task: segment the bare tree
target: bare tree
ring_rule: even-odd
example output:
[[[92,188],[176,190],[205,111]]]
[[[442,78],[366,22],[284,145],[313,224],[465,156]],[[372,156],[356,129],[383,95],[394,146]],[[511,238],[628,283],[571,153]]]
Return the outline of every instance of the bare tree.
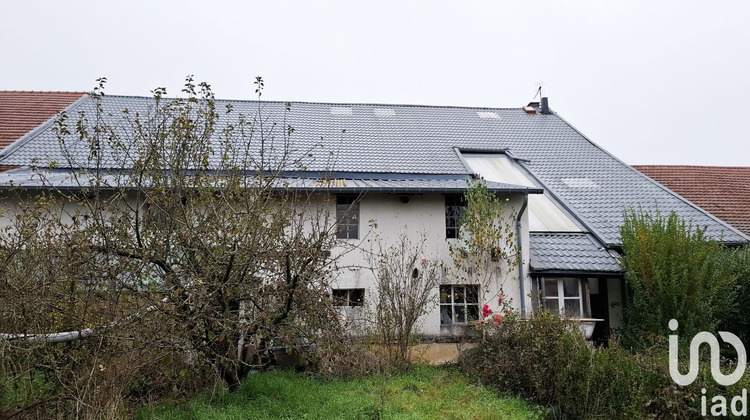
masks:
[[[389,360],[396,363],[397,367],[404,367],[408,365],[410,347],[419,331],[418,324],[420,317],[428,313],[430,303],[437,303],[436,292],[443,266],[439,260],[426,255],[425,246],[427,238],[423,233],[416,242],[411,242],[405,234],[401,234],[394,245],[386,245],[382,240],[377,242],[377,249],[369,255],[370,269],[374,276],[378,296],[374,311],[376,335],[388,354]]]
[[[328,295],[328,285],[335,276],[336,223],[331,214],[333,206],[324,188],[308,188],[303,180],[284,177],[285,173],[305,169],[319,145],[298,146],[292,140],[294,129],[286,123],[289,103],[281,114],[266,116],[261,101],[250,115],[238,114],[229,104],[220,110],[207,83],[195,85],[189,76],[184,89],[186,99],[167,99],[164,88],[157,88],[147,110],[112,109],[103,94],[104,79],[92,95],[96,112],[58,119],[55,128],[66,162],[47,162],[36,174],[46,180],[45,193],[16,190],[17,198],[4,214],[7,223],[0,235],[0,273],[2,277],[0,320],[3,329],[0,344],[15,352],[44,354],[49,362],[61,354],[76,361],[65,371],[77,378],[55,378],[60,388],[103,389],[82,384],[80,378],[101,376],[127,358],[136,366],[165,362],[199,371],[206,369],[216,372],[232,389],[237,386],[251,368],[263,367],[268,346],[287,346],[300,349],[328,338],[340,339],[340,329]],[[49,346],[50,342],[89,337],[64,347]],[[70,177],[60,183],[53,175],[65,168]],[[255,81],[259,98],[263,88],[262,78]],[[91,402],[76,390],[78,402]],[[7,372],[13,369],[7,357],[3,358]],[[47,367],[58,373],[52,361]]]

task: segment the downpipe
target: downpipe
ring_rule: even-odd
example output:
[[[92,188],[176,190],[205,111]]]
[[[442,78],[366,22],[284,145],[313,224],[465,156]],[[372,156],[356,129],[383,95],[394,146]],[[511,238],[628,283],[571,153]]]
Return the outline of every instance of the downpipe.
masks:
[[[523,203],[517,217],[516,224],[517,245],[518,249],[519,267],[520,293],[521,315],[522,318],[526,318],[526,305],[525,300],[526,296],[525,287],[525,280],[524,265],[522,241],[522,217],[526,209],[528,202],[528,193],[525,193],[523,197]]]

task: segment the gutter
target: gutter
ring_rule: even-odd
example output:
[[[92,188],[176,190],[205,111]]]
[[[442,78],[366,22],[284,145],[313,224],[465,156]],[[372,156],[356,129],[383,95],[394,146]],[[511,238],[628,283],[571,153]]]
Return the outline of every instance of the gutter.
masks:
[[[565,277],[571,276],[594,277],[613,277],[618,278],[624,276],[624,271],[598,271],[576,270],[545,269],[543,270],[533,270],[529,273],[534,277],[548,277],[546,276],[554,277],[558,276]]]
[[[519,264],[520,295],[521,311],[521,317],[526,318],[525,290],[524,277],[525,279],[524,270],[524,265],[522,241],[522,224],[521,220],[528,203],[528,193],[524,193],[523,203],[517,217],[516,224],[517,243],[520,263]]]

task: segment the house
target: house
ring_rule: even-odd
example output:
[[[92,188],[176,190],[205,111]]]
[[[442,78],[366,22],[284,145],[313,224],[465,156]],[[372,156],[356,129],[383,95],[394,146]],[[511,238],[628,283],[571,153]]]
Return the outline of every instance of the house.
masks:
[[[730,245],[748,242],[748,236],[637,171],[599,147],[551,109],[546,97],[542,102],[514,108],[483,108],[372,104],[340,104],[297,102],[217,101],[217,110],[229,107],[243,115],[253,115],[262,109],[266,124],[293,127],[292,154],[314,149],[319,157],[283,172],[291,187],[335,196],[335,211],[340,224],[339,239],[351,244],[363,240],[370,219],[379,225],[373,235],[391,243],[402,234],[412,237],[426,235],[426,253],[446,261],[460,234],[456,216],[462,206],[460,198],[471,179],[485,179],[488,189],[503,199],[520,247],[520,266],[495,277],[489,286],[460,282],[447,271],[434,295],[440,299],[424,318],[422,332],[436,341],[450,341],[462,336],[469,322],[476,319],[484,303],[496,310],[500,289],[525,316],[543,308],[569,317],[601,319],[596,334],[604,334],[620,325],[626,295],[618,257],[621,250],[619,231],[625,211],[636,207],[649,211],[671,211],[705,228],[707,236]],[[0,153],[0,164],[20,167],[0,174],[0,187],[46,188],[30,167],[47,167],[54,161],[56,167],[45,171],[46,182],[75,189],[69,181],[70,171],[93,166],[88,145],[67,141],[64,155],[50,121],[12,144]],[[342,270],[332,290],[334,299],[350,314],[365,302],[377,299],[371,273],[361,269]],[[147,114],[155,101],[151,97],[103,96],[101,116],[113,125],[124,124],[123,112]],[[103,150],[96,159],[112,173],[127,171],[127,164]],[[97,103],[86,97],[66,109],[69,114],[95,114]],[[363,253],[351,252],[344,257],[341,265],[354,267],[365,265]]]
[[[86,92],[52,92],[30,91],[0,91],[0,151],[4,148],[46,122],[75,102],[83,98]],[[6,166],[0,169],[8,169]]]
[[[687,165],[636,165],[634,168],[713,215],[726,222],[746,235],[750,235],[750,167],[691,166]]]

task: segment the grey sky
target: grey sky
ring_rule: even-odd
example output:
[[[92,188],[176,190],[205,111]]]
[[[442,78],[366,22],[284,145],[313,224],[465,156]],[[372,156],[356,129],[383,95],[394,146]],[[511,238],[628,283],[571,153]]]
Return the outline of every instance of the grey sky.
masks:
[[[172,96],[178,94],[187,73],[211,84],[218,98],[253,99],[253,76],[262,75],[266,81],[265,100],[425,104],[498,107],[520,107],[531,100],[540,81],[553,109],[597,143],[629,164],[688,164],[750,166],[750,1],[472,1],[462,2],[428,1],[229,2],[169,1],[1,1],[0,6],[0,90],[90,90],[98,76],[108,77],[108,94],[146,95],[155,87],[164,85]]]

